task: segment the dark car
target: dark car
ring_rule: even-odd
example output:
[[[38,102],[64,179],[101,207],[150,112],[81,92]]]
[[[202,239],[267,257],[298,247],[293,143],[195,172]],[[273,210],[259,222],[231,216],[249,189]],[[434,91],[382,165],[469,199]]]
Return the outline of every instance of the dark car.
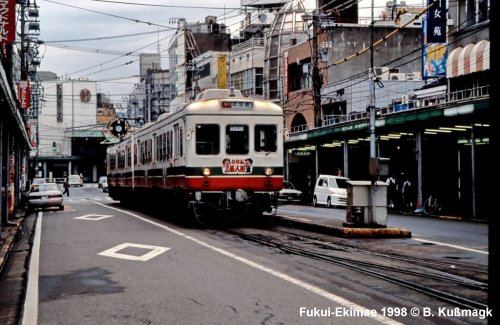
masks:
[[[64,210],[63,195],[59,185],[55,183],[46,183],[42,184],[38,184],[32,185],[28,193],[27,198],[27,206],[29,211],[38,209],[57,208],[60,210]]]

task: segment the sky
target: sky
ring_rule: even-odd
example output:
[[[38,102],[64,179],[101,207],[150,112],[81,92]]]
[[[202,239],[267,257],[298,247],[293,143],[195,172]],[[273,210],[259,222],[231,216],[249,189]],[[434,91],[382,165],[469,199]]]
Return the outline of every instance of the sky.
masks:
[[[171,35],[175,32],[177,26],[176,18],[184,18],[189,22],[204,21],[207,15],[217,16],[218,22],[227,24],[231,33],[237,33],[245,13],[240,9],[240,0],[122,0],[38,0],[40,19],[40,40],[44,42],[40,47],[41,64],[38,70],[55,72],[59,77],[75,79],[86,78],[97,82],[99,92],[106,94],[116,103],[123,98],[127,98],[132,91],[134,84],[139,83],[139,53],[162,53],[162,69],[168,69],[167,49]],[[366,9],[359,14],[370,17],[372,0],[361,0],[358,7]],[[375,6],[385,6],[386,0],[375,0]],[[421,4],[421,0],[411,0],[406,3],[416,2]]]

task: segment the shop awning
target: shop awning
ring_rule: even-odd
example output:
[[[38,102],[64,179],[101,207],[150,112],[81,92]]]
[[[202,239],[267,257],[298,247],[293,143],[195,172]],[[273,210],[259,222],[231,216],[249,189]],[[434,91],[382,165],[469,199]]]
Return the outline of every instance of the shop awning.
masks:
[[[478,72],[490,69],[490,42],[486,40],[482,40],[476,44],[470,44],[464,47],[460,47],[453,50],[449,55],[447,61],[447,78],[451,78],[476,72]]]

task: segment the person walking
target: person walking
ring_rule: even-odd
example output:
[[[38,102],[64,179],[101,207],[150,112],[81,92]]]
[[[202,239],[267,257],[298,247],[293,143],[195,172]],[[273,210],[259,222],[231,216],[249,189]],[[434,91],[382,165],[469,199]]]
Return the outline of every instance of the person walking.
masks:
[[[403,212],[412,212],[413,210],[414,194],[414,190],[411,181],[407,177],[405,181],[403,184],[402,192],[404,205],[403,208]]]
[[[397,182],[393,173],[386,181],[387,187],[387,200],[388,208],[392,210],[393,209],[395,209],[397,201]]]
[[[66,194],[68,195],[66,196],[70,196],[69,192],[69,188],[70,186],[67,178],[66,178],[63,185],[64,189],[63,195]]]

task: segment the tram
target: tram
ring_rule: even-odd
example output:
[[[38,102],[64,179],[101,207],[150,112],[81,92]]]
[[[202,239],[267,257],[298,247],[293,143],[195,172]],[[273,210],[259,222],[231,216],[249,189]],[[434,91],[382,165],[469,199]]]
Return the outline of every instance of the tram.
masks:
[[[262,216],[263,212],[271,212],[274,206],[273,197],[283,186],[283,112],[281,107],[269,101],[246,98],[239,91],[231,89],[208,89],[199,94],[193,102],[182,105],[174,111],[162,114],[157,121],[148,123],[141,128],[130,132],[118,143],[108,147],[106,156],[109,197],[124,203],[159,204],[166,213],[180,213],[194,218],[200,222],[202,218],[219,215],[241,215]]]

